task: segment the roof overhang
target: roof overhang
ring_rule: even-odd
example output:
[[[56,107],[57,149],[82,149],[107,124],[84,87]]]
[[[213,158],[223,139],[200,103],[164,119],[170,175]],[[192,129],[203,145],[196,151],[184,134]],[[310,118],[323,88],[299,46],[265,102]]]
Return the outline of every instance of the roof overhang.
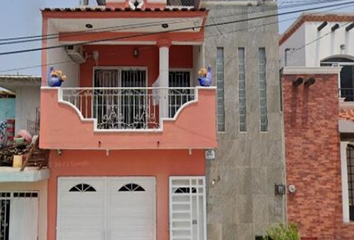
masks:
[[[16,91],[18,88],[27,87],[36,87],[40,88],[41,84],[41,77],[39,76],[19,75],[0,75],[0,86],[13,92],[17,92]]]
[[[208,12],[204,9],[199,10],[189,9],[179,9],[173,10],[169,9],[159,10],[155,9],[134,11],[125,9],[118,9],[100,8],[89,9],[81,9],[44,10],[43,15],[44,21],[48,21],[47,27],[55,30],[50,32],[59,32],[59,39],[61,44],[125,44],[129,42],[156,44],[157,40],[163,38],[170,39],[172,43],[178,44],[184,42],[192,43],[204,41],[204,27]],[[91,28],[86,28],[89,24]]]

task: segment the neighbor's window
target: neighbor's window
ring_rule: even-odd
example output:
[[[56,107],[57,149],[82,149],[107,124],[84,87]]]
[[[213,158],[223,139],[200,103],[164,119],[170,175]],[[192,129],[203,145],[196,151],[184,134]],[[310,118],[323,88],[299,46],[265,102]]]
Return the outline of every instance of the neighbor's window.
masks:
[[[267,97],[266,86],[266,53],[265,48],[259,48],[258,55],[258,70],[259,86],[259,90],[260,96],[259,94],[260,104],[260,115],[261,131],[264,132],[268,131],[267,107],[267,100],[266,95]]]
[[[348,184],[348,188],[349,206],[349,217],[350,221],[354,221],[354,148],[348,146],[347,149],[347,168]]]
[[[225,116],[224,95],[224,49],[222,48],[217,48],[216,70],[217,76],[217,117],[218,131],[225,131]]]
[[[247,131],[246,120],[246,92],[245,71],[245,48],[239,48],[238,51],[238,71],[239,91],[239,128],[240,132],[244,132]]]

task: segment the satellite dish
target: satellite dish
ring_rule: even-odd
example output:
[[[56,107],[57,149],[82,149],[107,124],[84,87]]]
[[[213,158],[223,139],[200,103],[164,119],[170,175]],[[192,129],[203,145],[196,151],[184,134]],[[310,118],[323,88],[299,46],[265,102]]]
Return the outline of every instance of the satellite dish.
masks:
[[[97,4],[100,6],[102,6],[106,5],[106,0],[97,0]]]

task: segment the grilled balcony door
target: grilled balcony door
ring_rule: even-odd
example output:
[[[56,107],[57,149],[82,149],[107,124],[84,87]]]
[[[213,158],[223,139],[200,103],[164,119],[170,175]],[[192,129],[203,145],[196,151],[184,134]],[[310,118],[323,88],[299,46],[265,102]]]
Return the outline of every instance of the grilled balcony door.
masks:
[[[169,87],[172,88],[180,88],[178,89],[170,89],[169,92],[169,117],[174,117],[176,113],[180,108],[182,105],[191,100],[190,97],[190,90],[186,89],[182,89],[184,88],[188,88],[191,86],[190,82],[191,76],[191,72],[188,70],[170,70],[169,75]]]
[[[143,88],[147,87],[147,75],[145,69],[118,68],[114,69],[98,69],[95,71],[94,84],[94,88],[106,88],[104,89],[96,89],[94,95],[94,116],[97,120],[98,129],[137,129],[146,128],[146,96],[147,90],[135,88]],[[121,88],[111,90],[108,88]]]

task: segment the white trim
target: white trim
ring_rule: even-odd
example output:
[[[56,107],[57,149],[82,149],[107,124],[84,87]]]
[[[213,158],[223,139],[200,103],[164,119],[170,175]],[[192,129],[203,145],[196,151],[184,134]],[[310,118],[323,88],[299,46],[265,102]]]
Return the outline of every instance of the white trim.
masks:
[[[293,66],[283,67],[283,73],[284,75],[297,74],[336,74],[340,74],[342,68],[340,67],[301,67]]]
[[[354,122],[352,121],[347,120],[343,119],[339,119],[338,122],[338,129],[340,133],[354,133]]]
[[[340,149],[341,167],[341,171],[342,191],[342,205],[343,217],[343,221],[344,223],[348,223],[350,222],[349,213],[349,198],[348,181],[347,162],[347,146],[350,142],[340,142]]]

